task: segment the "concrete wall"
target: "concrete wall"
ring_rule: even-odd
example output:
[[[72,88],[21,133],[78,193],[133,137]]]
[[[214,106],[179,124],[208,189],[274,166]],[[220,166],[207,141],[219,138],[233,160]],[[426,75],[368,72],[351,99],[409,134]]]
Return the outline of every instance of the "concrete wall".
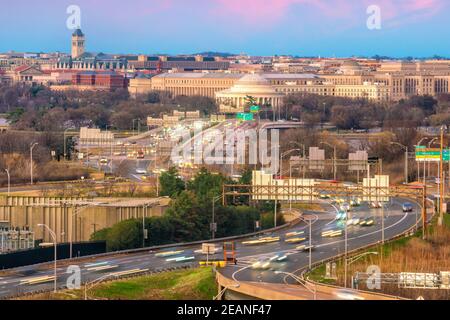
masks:
[[[35,239],[42,239],[46,242],[52,242],[51,237],[45,229],[36,225],[41,224],[46,224],[56,233],[58,242],[66,242],[70,240],[72,235],[72,241],[88,241],[93,232],[109,227],[121,221],[136,218],[159,216],[163,214],[165,207],[160,206],[150,207],[146,209],[142,207],[122,207],[109,205],[107,206],[89,207],[81,210],[80,207],[66,206],[54,202],[63,198],[27,197],[15,197],[0,197],[0,221],[9,221],[11,227],[28,228],[35,232]]]

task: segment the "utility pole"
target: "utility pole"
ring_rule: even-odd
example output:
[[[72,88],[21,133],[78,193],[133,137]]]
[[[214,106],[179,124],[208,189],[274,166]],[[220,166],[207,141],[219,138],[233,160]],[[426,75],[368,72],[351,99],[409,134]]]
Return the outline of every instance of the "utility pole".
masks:
[[[408,157],[409,159],[409,153],[408,146],[406,146],[405,159],[405,180],[407,185],[409,182],[409,172],[408,167],[409,161]]]
[[[38,143],[35,143],[30,145],[30,175],[31,185],[33,185],[33,150],[36,145],[38,145]]]
[[[443,218],[444,212],[444,173],[443,166],[444,138],[444,134],[445,126],[441,126],[441,135],[440,140],[441,138],[440,149],[440,167],[439,165],[440,175],[439,182],[440,182],[439,186],[440,190],[439,213],[439,218],[438,222],[439,226],[442,226],[444,217]]]

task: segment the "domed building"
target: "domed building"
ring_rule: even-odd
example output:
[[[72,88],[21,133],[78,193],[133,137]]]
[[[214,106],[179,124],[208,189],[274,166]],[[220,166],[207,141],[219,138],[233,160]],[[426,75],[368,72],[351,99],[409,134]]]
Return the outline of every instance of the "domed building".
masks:
[[[216,93],[216,99],[219,105],[220,112],[225,113],[233,113],[246,112],[245,108],[249,106],[250,100],[262,107],[269,106],[275,110],[281,106],[284,94],[276,91],[275,89],[266,78],[258,74],[248,74],[239,79],[230,89],[220,91]]]
[[[362,73],[362,69],[358,62],[357,62],[353,60],[346,60],[342,65],[339,70],[341,74],[346,75],[359,75]]]

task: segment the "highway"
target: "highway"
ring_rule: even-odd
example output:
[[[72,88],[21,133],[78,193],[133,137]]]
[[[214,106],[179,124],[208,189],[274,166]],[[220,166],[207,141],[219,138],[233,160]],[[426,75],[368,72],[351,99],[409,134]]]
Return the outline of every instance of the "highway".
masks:
[[[303,232],[301,236],[306,238],[303,244],[308,244],[310,235],[314,248],[311,259],[312,263],[336,256],[344,252],[345,248],[344,235],[333,238],[322,238],[322,232],[329,229],[336,230],[340,228],[339,221],[335,220],[336,208],[329,204],[324,205],[325,212],[305,212],[304,217],[312,220],[311,235],[307,223],[301,223],[290,229],[278,231],[264,236],[280,237],[279,241],[264,244],[244,245],[242,242],[258,239],[258,237],[236,241],[236,256],[239,263],[219,270],[222,274],[237,281],[251,281],[264,285],[288,283],[285,276],[274,271],[295,273],[307,267],[309,262],[309,253],[294,249],[300,244],[290,244],[286,242],[288,232]],[[81,268],[82,282],[89,282],[111,273],[137,269],[153,271],[159,271],[170,267],[194,265],[206,257],[198,252],[200,245],[183,247],[175,245],[173,247],[159,251],[144,250],[139,252],[127,254],[114,254],[93,258],[59,262],[57,271],[58,287],[63,289],[69,276],[66,272],[69,265],[77,265]],[[23,293],[53,289],[52,278],[46,278],[44,283],[34,283],[38,277],[53,277],[53,263],[23,267],[0,272],[0,298],[8,297]],[[359,218],[374,217],[375,225],[365,227],[361,226],[348,226],[348,251],[381,241],[382,237],[381,226],[381,209],[371,209],[364,203],[362,206],[353,208],[351,218]],[[420,217],[420,207],[415,203],[413,212],[403,213],[401,205],[409,200],[398,198],[393,198],[384,211],[385,215],[385,240],[390,239],[406,231],[413,226]],[[257,270],[252,268],[253,263],[259,259],[272,257],[277,254],[286,255],[286,259],[280,262],[274,262],[266,269]],[[158,256],[158,252],[179,251],[176,255],[164,257]],[[224,255],[220,252],[210,258],[221,259]],[[184,256],[186,261],[178,261],[174,259]]]

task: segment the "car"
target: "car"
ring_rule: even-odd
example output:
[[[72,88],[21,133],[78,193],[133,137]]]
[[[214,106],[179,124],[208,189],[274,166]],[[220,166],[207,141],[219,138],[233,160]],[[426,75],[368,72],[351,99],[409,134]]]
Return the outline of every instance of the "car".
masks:
[[[370,203],[370,207],[373,209],[378,209],[382,207],[382,204],[381,203],[377,201],[374,201]]]
[[[285,236],[286,238],[299,236],[304,234],[306,232],[302,231],[296,231],[287,233],[286,234]]]
[[[311,249],[312,252],[315,248],[314,246],[304,245],[300,245],[296,247],[296,250],[306,252],[304,251],[309,251]]]
[[[104,165],[108,164],[109,161],[107,160],[109,159],[103,158],[100,159],[100,164]]]
[[[291,244],[296,244],[302,242],[306,240],[306,238],[301,238],[299,237],[297,238],[298,237],[294,238],[286,239],[285,242]]]
[[[364,226],[366,227],[374,225],[375,221],[371,216],[370,218],[368,218],[361,220],[359,224],[360,226]]]
[[[402,205],[402,209],[404,213],[411,212],[413,211],[413,205],[410,203],[405,203]]]
[[[347,211],[347,212],[351,210],[351,205],[348,203],[346,202],[342,204],[340,208],[341,208],[342,211]]]
[[[138,168],[137,170],[136,168],[136,173],[139,174],[147,174],[147,170]]]
[[[270,262],[282,262],[286,260],[287,259],[287,255],[282,253],[280,253],[275,255],[270,258],[269,259]]]
[[[331,238],[341,236],[343,235],[343,230],[341,229],[331,229],[327,230],[324,230],[322,233],[322,237],[326,237]]]
[[[342,210],[338,211],[338,212],[336,216],[336,220],[345,220],[347,216],[347,212],[346,212]]]
[[[255,270],[262,270],[269,269],[270,265],[270,260],[265,258],[262,258],[255,261],[251,264],[251,268]]]
[[[364,297],[361,296],[355,291],[347,289],[340,289],[335,292],[336,297],[341,300],[365,300]]]

